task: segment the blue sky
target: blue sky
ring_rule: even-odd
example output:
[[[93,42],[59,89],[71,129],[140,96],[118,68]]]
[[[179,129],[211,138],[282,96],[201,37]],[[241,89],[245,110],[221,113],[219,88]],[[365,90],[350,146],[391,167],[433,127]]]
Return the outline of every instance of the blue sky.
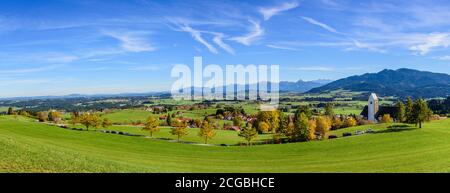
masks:
[[[425,1],[339,0],[240,1],[236,0],[213,1],[189,0],[127,0],[32,0],[3,1],[0,10],[0,91],[0,97],[50,95],[138,92],[169,90],[174,79],[170,77],[170,69],[177,64],[193,65],[193,56],[202,56],[205,64],[227,65],[232,64],[280,65],[281,80],[290,80],[336,79],[368,72],[376,72],[386,68],[395,69],[403,67],[436,72],[450,73],[450,5],[448,1],[429,0]]]

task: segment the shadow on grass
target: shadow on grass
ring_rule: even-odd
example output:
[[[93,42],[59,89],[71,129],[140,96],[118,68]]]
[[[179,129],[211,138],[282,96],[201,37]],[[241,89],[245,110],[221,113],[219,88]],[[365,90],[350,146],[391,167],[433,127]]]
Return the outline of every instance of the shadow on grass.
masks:
[[[410,126],[410,125],[403,124],[401,125],[396,125],[388,126],[386,130],[375,131],[374,133],[392,133],[396,132],[411,131],[418,129],[418,128]]]

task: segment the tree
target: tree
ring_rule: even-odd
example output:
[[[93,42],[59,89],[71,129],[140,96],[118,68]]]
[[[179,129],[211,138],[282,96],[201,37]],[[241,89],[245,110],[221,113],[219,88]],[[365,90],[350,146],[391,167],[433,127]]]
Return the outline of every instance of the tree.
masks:
[[[233,121],[233,126],[236,126],[241,127],[242,125],[243,119],[239,116],[238,116],[234,118]]]
[[[172,118],[170,114],[168,113],[167,115],[166,122],[168,126],[172,126]]]
[[[422,129],[422,123],[426,121],[429,121],[432,115],[432,113],[430,109],[429,109],[426,101],[422,99],[418,99],[414,104],[413,109],[413,113],[412,111],[413,117],[413,122],[417,125],[418,123],[420,129],[421,127]]]
[[[351,116],[347,118],[344,123],[345,127],[352,127],[357,125],[357,121]]]
[[[304,141],[306,141],[308,138],[308,119],[306,115],[302,112],[296,115],[294,122],[294,134],[296,139],[297,137],[297,140]]]
[[[317,130],[320,134],[322,138],[322,139],[326,139],[326,138],[331,127],[331,121],[328,117],[324,116],[319,116],[316,120],[316,128]]]
[[[158,132],[159,130],[159,122],[155,117],[151,116],[149,116],[146,121],[145,123],[145,127],[144,125],[143,130],[149,131],[150,133],[151,138],[154,132]]]
[[[341,128],[343,125],[343,123],[340,117],[334,117],[332,123],[332,130],[336,130]]]
[[[315,120],[309,120],[308,123],[307,138],[306,140],[308,141],[313,140],[317,137],[316,136],[315,134],[317,125]]]
[[[107,128],[111,126],[112,126],[113,123],[107,118],[105,118],[102,120],[101,127],[103,128]]]
[[[208,139],[209,139],[213,138],[216,134],[215,130],[212,127],[208,122],[205,121],[203,122],[198,134],[200,138],[201,137],[204,138],[206,144],[208,143]]]
[[[57,111],[52,111],[48,113],[48,120],[57,123],[61,121],[61,113]]]
[[[87,128],[88,132],[90,127],[98,128],[102,125],[101,124],[100,116],[96,114],[90,114],[86,113],[82,115],[81,114],[79,122]]]
[[[9,115],[14,115],[14,109],[11,107],[9,107],[7,113]]]
[[[264,122],[259,122],[258,126],[258,130],[262,133],[267,133],[269,131],[269,127],[270,127],[268,123]]]
[[[299,116],[298,115],[298,114],[303,113],[307,116],[308,119],[311,119],[312,113],[311,108],[310,110],[309,106],[300,106],[295,113],[295,117]]]
[[[182,137],[188,134],[188,129],[187,131],[186,123],[179,121],[178,121],[173,125],[176,127],[172,128],[171,133],[172,135],[176,135],[177,137],[177,141],[179,142],[181,137]]]
[[[327,103],[325,106],[325,112],[324,114],[328,116],[333,117],[335,114],[333,110],[333,104],[331,103]]]
[[[46,112],[39,112],[37,113],[37,117],[39,121],[40,122],[46,122],[48,119],[48,113]]]
[[[287,124],[284,130],[283,129],[283,134],[292,142],[296,140],[296,137],[295,126],[291,118],[290,118],[288,119],[287,120]]]
[[[78,113],[76,112],[72,112],[71,115],[70,123],[75,126],[77,123],[80,123],[80,117]]]
[[[396,115],[395,117],[397,121],[398,122],[400,123],[405,121],[405,116],[406,118],[405,111],[405,106],[402,101],[398,101],[396,105],[396,106],[398,109],[397,113],[396,111]]]
[[[392,123],[393,121],[390,115],[391,114],[384,114],[382,117],[380,122],[383,123]]]
[[[410,123],[411,124],[415,122],[414,119],[413,110],[413,106],[414,104],[411,98],[409,97],[408,96],[405,108],[405,121],[406,123]]]
[[[198,128],[201,128],[202,124],[202,120],[198,119],[195,119],[194,122],[194,126]]]
[[[254,129],[250,123],[246,123],[248,124],[242,129],[238,135],[241,137],[245,138],[245,139],[247,142],[247,146],[250,146],[253,139],[257,138],[258,134],[257,130],[255,128]]]

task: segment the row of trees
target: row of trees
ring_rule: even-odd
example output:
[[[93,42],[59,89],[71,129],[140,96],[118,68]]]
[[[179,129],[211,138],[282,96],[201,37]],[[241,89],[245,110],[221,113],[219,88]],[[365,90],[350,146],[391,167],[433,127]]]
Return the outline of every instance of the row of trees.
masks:
[[[422,129],[422,123],[430,120],[430,119],[432,115],[432,111],[429,109],[426,101],[422,99],[418,99],[415,101],[408,97],[405,104],[399,100],[396,105],[398,109],[398,111],[396,115],[397,122],[399,122],[418,125],[420,129],[421,127]]]
[[[216,134],[216,133],[212,125],[205,119],[199,126],[200,130],[199,131],[198,136],[203,138],[204,139],[204,143],[207,144],[209,139],[213,138]],[[169,122],[172,127],[171,134],[177,136],[177,137],[178,142],[182,136],[188,135],[187,123],[182,121],[176,120],[175,121],[171,121]],[[143,128],[143,130],[145,130],[149,132],[151,137],[153,137],[153,133],[160,131],[159,124],[159,120],[152,116],[151,116],[149,117],[148,117]],[[170,116],[169,115],[168,120]]]
[[[89,128],[97,128],[95,129],[102,128],[107,128],[111,126],[112,126],[112,122],[109,119],[105,118],[102,119],[100,115],[99,114],[91,113],[85,113],[81,114],[77,113],[72,113],[70,123],[74,125],[79,124],[81,124],[85,126],[87,131],[89,131]]]

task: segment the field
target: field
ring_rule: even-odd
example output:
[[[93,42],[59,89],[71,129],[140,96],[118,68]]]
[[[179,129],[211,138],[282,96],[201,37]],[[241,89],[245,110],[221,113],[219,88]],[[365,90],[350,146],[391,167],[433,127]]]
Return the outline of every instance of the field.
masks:
[[[191,145],[139,137],[132,137],[94,132],[65,130],[57,127],[39,123],[26,119],[17,119],[7,116],[0,116],[0,172],[450,172],[450,118],[425,124],[422,129],[407,127],[395,129],[386,129],[390,125],[363,126],[341,130],[339,132],[362,130],[370,127],[378,132],[374,134],[368,134],[332,140],[276,145],[260,145],[249,147],[229,146],[231,147]]]

